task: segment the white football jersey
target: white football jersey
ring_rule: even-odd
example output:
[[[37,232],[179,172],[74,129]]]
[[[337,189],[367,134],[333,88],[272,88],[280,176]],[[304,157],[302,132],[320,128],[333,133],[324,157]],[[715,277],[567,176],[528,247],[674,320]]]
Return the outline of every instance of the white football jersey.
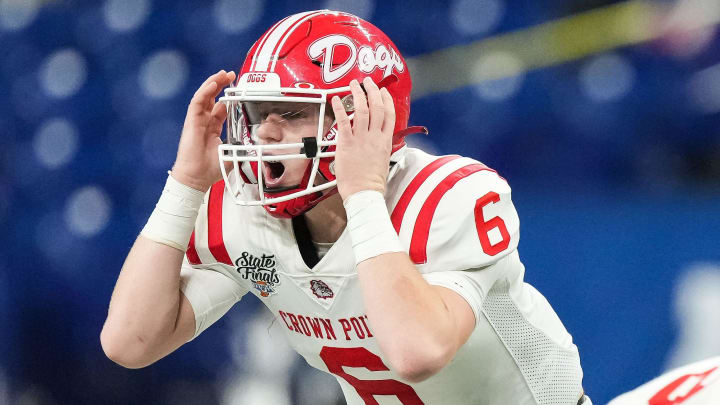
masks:
[[[249,291],[258,297],[284,327],[289,343],[310,365],[334,375],[341,385],[348,404],[514,404],[577,404],[582,392],[582,374],[577,347],[546,299],[533,287],[523,282],[524,267],[518,256],[519,220],[511,199],[511,188],[501,176],[477,161],[459,156],[436,157],[408,147],[392,155],[395,162],[389,174],[386,200],[391,219],[410,258],[429,283],[454,290],[468,302],[476,315],[476,328],[454,359],[437,374],[418,384],[401,380],[388,366],[374,337],[371,319],[366,315],[349,234],[345,231],[313,268],[307,268],[297,245],[291,220],[274,218],[261,207],[237,207],[221,181],[213,185],[200,212],[181,274],[182,290],[191,303],[196,317],[196,336],[214,322]]]
[[[720,357],[715,357],[677,368],[672,370],[644,384],[639,387],[612,400],[608,405],[715,405],[720,404]]]

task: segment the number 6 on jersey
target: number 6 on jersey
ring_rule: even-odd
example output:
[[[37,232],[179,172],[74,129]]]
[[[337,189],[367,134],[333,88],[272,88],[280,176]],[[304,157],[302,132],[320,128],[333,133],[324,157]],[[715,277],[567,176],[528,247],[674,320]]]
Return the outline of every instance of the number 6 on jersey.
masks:
[[[475,218],[476,226],[483,252],[490,256],[494,256],[507,248],[510,242],[510,236],[504,221],[498,216],[485,220],[483,212],[484,207],[492,203],[497,203],[501,200],[499,194],[491,191],[476,201],[475,208]],[[498,229],[502,237],[500,241],[494,244],[491,243],[489,236],[490,231],[496,228]]]

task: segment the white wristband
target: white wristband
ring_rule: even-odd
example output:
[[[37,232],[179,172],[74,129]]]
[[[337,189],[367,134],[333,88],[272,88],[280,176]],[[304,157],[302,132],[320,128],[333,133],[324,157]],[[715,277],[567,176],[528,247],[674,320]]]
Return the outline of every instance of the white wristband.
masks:
[[[385,253],[404,251],[392,224],[383,195],[379,191],[365,190],[351,195],[343,202],[347,215],[348,221],[347,226],[350,234],[357,263]]]
[[[185,252],[197,218],[199,208],[202,204],[205,193],[185,185],[177,181],[169,174],[161,196],[147,223],[141,232],[141,235],[156,242],[161,243]]]

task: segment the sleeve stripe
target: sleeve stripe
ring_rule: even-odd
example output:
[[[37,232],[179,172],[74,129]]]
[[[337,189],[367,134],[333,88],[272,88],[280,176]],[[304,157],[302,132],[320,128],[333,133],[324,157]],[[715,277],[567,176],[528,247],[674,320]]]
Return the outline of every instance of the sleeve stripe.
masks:
[[[197,251],[195,247],[195,231],[193,231],[190,238],[186,252],[187,259],[190,264],[197,265],[201,264],[201,261],[198,255]]]
[[[424,203],[420,211],[414,226],[411,239],[409,251],[409,255],[412,261],[416,264],[423,264],[427,262],[427,246],[430,229],[433,217],[438,205],[445,193],[453,187],[460,180],[474,173],[484,170],[495,172],[495,171],[482,164],[472,164],[463,167],[453,172],[444,179],[432,192]]]
[[[391,215],[391,221],[397,233],[399,233],[404,215],[413,197],[420,187],[432,173],[445,164],[461,157],[457,155],[450,155],[437,159],[425,167],[414,177],[405,190],[395,206]]]
[[[208,203],[208,246],[211,253],[218,262],[230,265],[233,264],[226,249],[223,238],[222,222],[223,206],[223,201],[225,185],[224,181],[220,181],[212,185]]]

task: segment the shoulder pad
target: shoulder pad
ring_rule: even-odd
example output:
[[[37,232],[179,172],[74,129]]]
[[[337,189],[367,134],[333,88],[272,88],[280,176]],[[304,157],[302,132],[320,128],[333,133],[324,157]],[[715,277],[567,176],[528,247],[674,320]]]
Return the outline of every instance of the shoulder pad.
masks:
[[[423,272],[456,270],[489,266],[517,248],[519,237],[519,220],[510,197],[511,190],[507,182],[494,171],[483,164],[474,160],[457,156],[444,156],[418,160],[419,165],[407,165],[405,175],[396,175],[392,180],[396,182],[397,191],[389,198],[392,209],[391,219],[396,230],[411,259],[422,268]]]

